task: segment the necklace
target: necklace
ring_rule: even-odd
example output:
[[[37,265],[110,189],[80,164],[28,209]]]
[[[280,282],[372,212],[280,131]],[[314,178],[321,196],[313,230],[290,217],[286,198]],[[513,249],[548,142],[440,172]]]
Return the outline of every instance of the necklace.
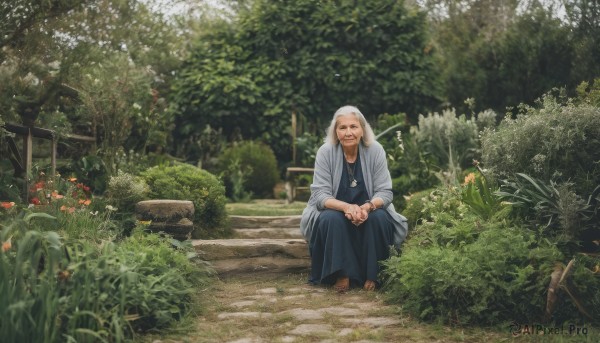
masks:
[[[347,169],[349,175],[350,187],[355,188],[359,182],[355,179],[354,174],[357,162],[356,160],[351,170],[349,163],[346,158],[345,160]]]

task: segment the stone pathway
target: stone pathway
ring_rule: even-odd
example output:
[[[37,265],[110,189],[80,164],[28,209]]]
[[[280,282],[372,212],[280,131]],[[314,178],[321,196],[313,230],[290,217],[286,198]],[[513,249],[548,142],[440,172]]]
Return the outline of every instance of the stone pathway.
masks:
[[[268,217],[247,217],[231,216],[231,223],[236,236],[232,239],[193,241],[199,255],[212,264],[221,278],[211,291],[213,295],[204,314],[199,319],[197,332],[204,332],[203,337],[188,337],[191,342],[339,342],[379,342],[396,341],[402,330],[402,321],[394,309],[384,304],[379,293],[354,290],[342,295],[329,288],[307,285],[307,274],[310,263],[307,244],[299,233],[300,216]]]
[[[290,274],[282,276],[264,275],[230,278],[218,282],[205,314],[199,317],[197,331],[203,333],[201,337],[188,337],[190,342],[220,342],[243,343],[270,342],[410,342],[416,341],[405,335],[404,328],[408,322],[397,315],[397,309],[384,303],[380,293],[352,290],[345,294],[339,294],[330,288],[311,286],[305,283],[305,275]]]
[[[171,333],[159,339],[149,335],[144,341],[155,343],[216,342],[244,343],[283,342],[470,342],[492,341],[490,337],[498,338],[497,334],[477,331],[473,334],[467,334],[461,329],[457,336],[450,328],[419,323],[402,314],[399,306],[386,305],[381,292],[367,292],[360,289],[339,294],[330,288],[312,286],[307,284],[310,260],[306,243],[299,233],[299,216],[282,217],[232,217],[233,228],[236,235],[233,239],[213,240],[194,240],[193,244],[199,255],[213,266],[219,277],[205,289],[198,290],[202,305],[194,319],[193,328],[183,333]]]

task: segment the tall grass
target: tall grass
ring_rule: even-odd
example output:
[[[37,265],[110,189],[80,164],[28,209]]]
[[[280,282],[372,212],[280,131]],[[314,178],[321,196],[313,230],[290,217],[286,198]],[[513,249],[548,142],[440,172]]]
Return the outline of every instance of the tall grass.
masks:
[[[86,214],[91,218],[79,220],[75,215],[70,225],[92,225],[79,231],[86,239],[79,239],[74,231],[67,230],[72,236],[63,241],[58,232],[38,230],[42,227],[54,227],[47,221],[57,222],[56,218],[44,213],[22,213],[3,227],[0,233],[0,329],[0,342],[123,342],[151,329],[165,328],[183,317],[193,305],[193,285],[206,281],[206,269],[192,263],[190,254],[183,245],[174,246],[166,239],[137,229],[132,236],[120,241],[87,239],[94,228],[98,229],[97,217],[92,214]],[[41,218],[47,222],[34,223]]]
[[[0,251],[0,336],[2,341],[9,342],[56,342],[59,337],[59,329],[55,324],[58,316],[59,308],[59,295],[57,288],[56,275],[62,259],[61,245],[60,238],[55,232],[42,232],[26,230],[32,220],[37,217],[52,217],[42,214],[31,214],[17,219],[10,225],[3,228],[0,234],[0,241],[6,243]]]

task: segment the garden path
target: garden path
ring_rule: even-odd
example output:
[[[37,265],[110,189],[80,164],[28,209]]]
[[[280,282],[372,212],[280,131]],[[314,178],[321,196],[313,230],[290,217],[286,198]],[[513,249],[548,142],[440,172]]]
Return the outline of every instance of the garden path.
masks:
[[[270,342],[474,342],[487,340],[479,331],[471,341],[464,331],[454,332],[448,328],[422,324],[401,314],[399,306],[385,304],[382,292],[367,292],[360,289],[339,294],[330,288],[307,285],[307,274],[310,262],[306,244],[299,234],[299,216],[283,217],[231,217],[236,237],[228,240],[204,241],[197,240],[193,242],[199,254],[214,265],[220,277],[206,289],[201,290],[202,309],[197,315],[191,332],[150,339],[154,343],[195,342],[226,342],[237,343]]]
[[[403,333],[406,323],[396,313],[395,308],[384,304],[380,293],[352,290],[345,294],[339,294],[330,288],[317,287],[306,284],[310,261],[306,243],[299,233],[300,216],[258,217],[231,216],[231,222],[235,235],[233,239],[215,240],[194,240],[193,244],[201,257],[211,262],[220,279],[203,292],[206,307],[198,317],[197,327],[195,332],[177,340],[183,342],[335,342],[339,341],[364,342],[421,341],[406,338]]]

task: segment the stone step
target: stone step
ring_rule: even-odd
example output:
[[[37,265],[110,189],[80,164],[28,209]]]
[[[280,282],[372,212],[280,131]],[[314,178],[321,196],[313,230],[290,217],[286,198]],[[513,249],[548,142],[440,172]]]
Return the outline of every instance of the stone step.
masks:
[[[235,238],[245,239],[246,238],[282,238],[286,239],[293,238],[304,238],[300,232],[299,227],[287,228],[234,228],[233,230]]]
[[[257,239],[230,239],[208,240],[193,240],[192,243],[200,258],[210,263],[219,275],[224,276],[258,272],[269,273],[291,273],[308,271],[310,264],[310,258],[306,241],[302,239],[278,239],[261,238]]]
[[[287,216],[243,216],[231,215],[229,216],[231,227],[235,229],[238,228],[300,228],[300,223],[301,215]]]

